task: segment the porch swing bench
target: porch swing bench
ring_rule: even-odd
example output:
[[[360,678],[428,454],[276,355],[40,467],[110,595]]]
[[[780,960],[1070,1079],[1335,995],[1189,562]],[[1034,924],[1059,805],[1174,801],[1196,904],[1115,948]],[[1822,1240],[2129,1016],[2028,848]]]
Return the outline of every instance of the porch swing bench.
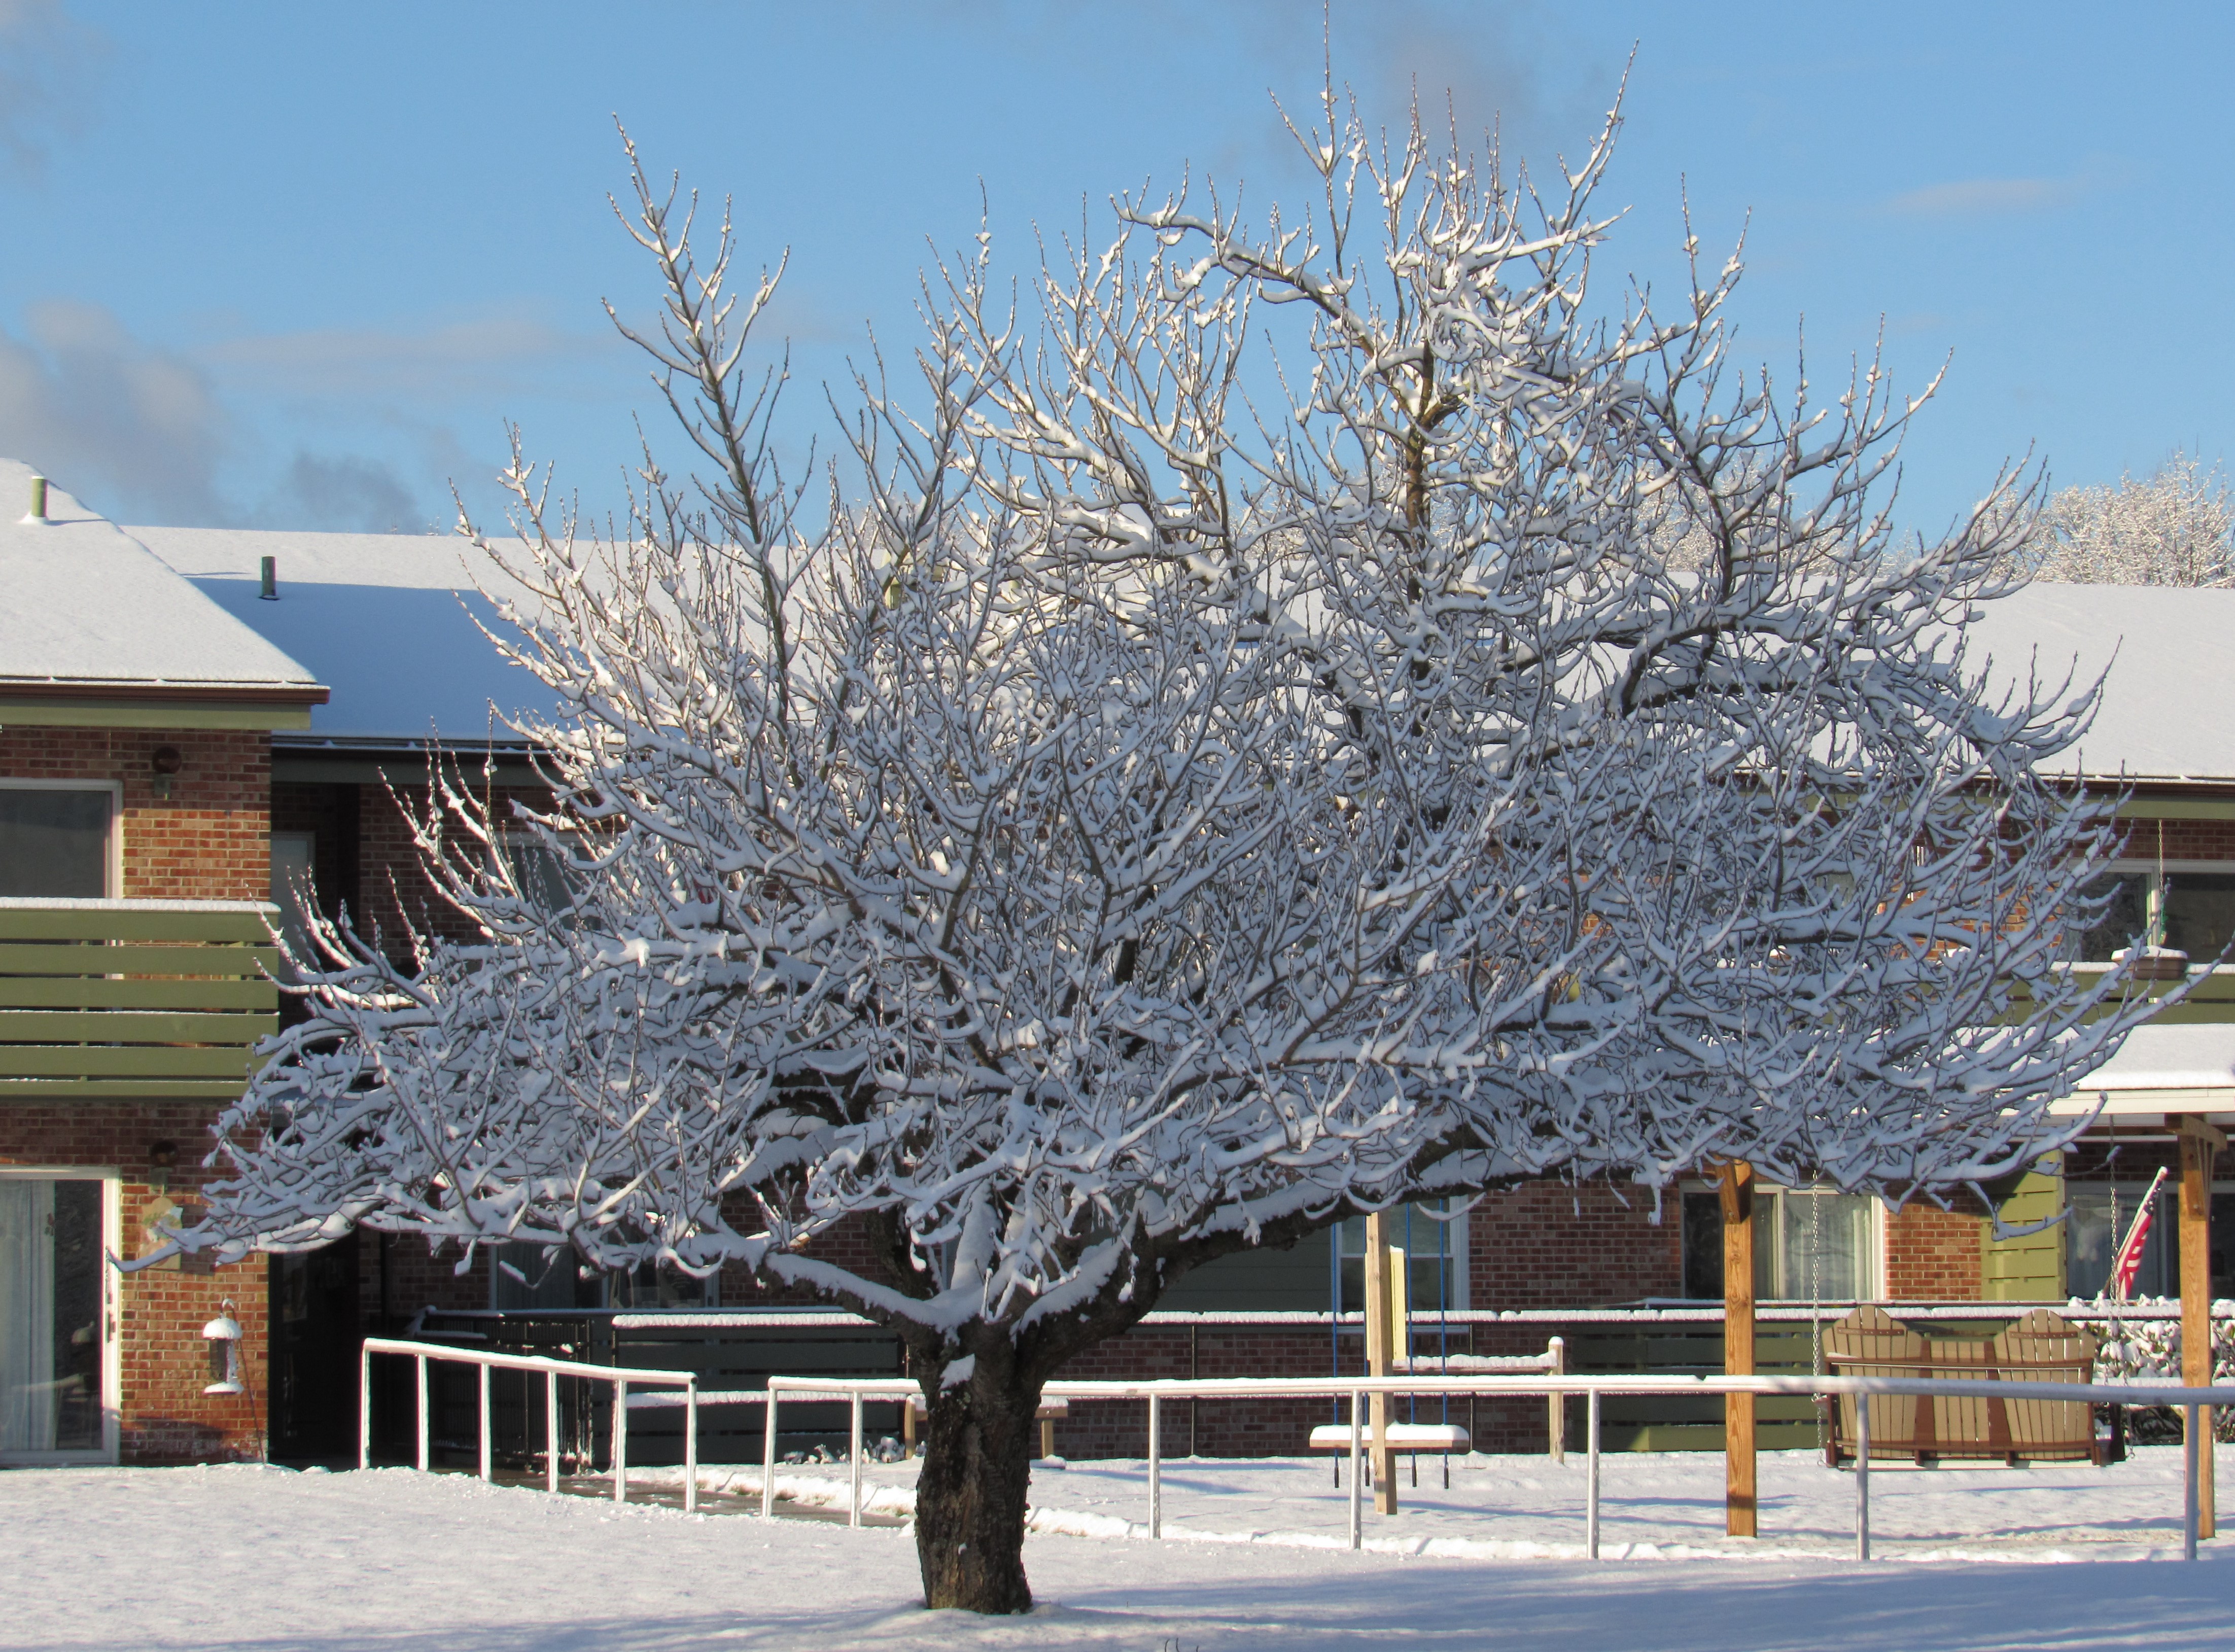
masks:
[[[2124,1439],[2115,1422],[2108,1437],[2098,1437],[2094,1406],[2083,1402],[1880,1395],[1871,1404],[1870,1450],[1872,1462],[1906,1456],[1921,1467],[1945,1459],[2001,1460],[2014,1467],[2032,1461],[2085,1461],[2099,1466],[2124,1459]],[[1866,1304],[1824,1331],[1825,1360],[1832,1374],[1841,1376],[2090,1383],[2098,1347],[2094,1334],[2046,1309],[2035,1309],[1989,1341],[1928,1336]],[[1857,1427],[1854,1397],[1819,1401],[1826,1416],[1825,1462],[1835,1468],[1854,1461]]]

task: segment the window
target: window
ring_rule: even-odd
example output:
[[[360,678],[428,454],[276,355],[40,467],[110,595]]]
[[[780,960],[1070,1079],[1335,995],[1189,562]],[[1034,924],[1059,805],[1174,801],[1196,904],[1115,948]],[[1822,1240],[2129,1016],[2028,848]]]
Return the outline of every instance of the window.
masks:
[[[671,1268],[647,1264],[630,1273],[593,1273],[586,1278],[579,1256],[564,1249],[547,1252],[532,1243],[492,1246],[491,1308],[498,1310],[531,1313],[603,1308],[642,1310],[713,1308],[718,1306],[718,1275],[700,1280]]]
[[[2161,873],[2154,868],[2117,867],[2088,886],[2090,895],[2109,896],[2109,902],[2091,928],[2077,932],[2072,951],[2074,962],[2109,963],[2114,952],[2133,944],[2147,930],[2153,896],[2163,901],[2165,944],[2187,954],[2193,963],[2207,963],[2216,959],[2235,936],[2235,869],[2204,863],[2171,864]]]
[[[1758,1301],[1866,1301],[1878,1295],[1876,1226],[1872,1199],[1826,1190],[1757,1188],[1753,1203],[1754,1291]],[[1723,1296],[1722,1221],[1719,1194],[1689,1190],[1682,1197],[1685,1295],[1718,1301]]]
[[[0,1459],[104,1452],[104,1234],[108,1185],[102,1180],[0,1175]]]
[[[2115,1249],[2133,1222],[2149,1185],[2147,1180],[2067,1183],[2068,1214],[2066,1223],[2068,1288],[2075,1298],[2092,1299],[2107,1291]],[[2133,1288],[2133,1296],[2178,1296],[2178,1183],[2171,1180],[2160,1190]]]
[[[310,832],[273,832],[270,838],[271,899],[279,910],[279,926],[289,955],[318,966],[319,954],[311,939],[318,912],[313,876],[316,837]],[[292,974],[291,967],[283,960],[282,974]]]
[[[1313,1235],[1287,1248],[1262,1247],[1231,1254],[1186,1273],[1161,1295],[1156,1306],[1162,1310],[1199,1312],[1327,1312],[1340,1286],[1340,1311],[1362,1312],[1364,1219],[1353,1219],[1327,1236]],[[1409,1306],[1415,1314],[1465,1308],[1465,1217],[1464,1213],[1443,1222],[1425,1214],[1428,1208],[1445,1209],[1446,1201],[1429,1206],[1401,1208],[1389,1213],[1390,1243],[1406,1251]]]
[[[110,894],[111,842],[115,797],[112,787],[70,788],[29,784],[0,784],[0,896],[37,898],[100,898]]]
[[[1464,1272],[1465,1216],[1445,1217],[1432,1213],[1451,1210],[1452,1201],[1438,1200],[1391,1210],[1384,1218],[1388,1243],[1406,1253],[1407,1306],[1412,1314],[1462,1310],[1467,1306]],[[1364,1312],[1365,1219],[1353,1218],[1336,1229],[1343,1312]]]
[[[575,897],[584,879],[567,852],[538,837],[523,834],[508,834],[502,840],[504,856],[522,895],[548,908],[567,906]]]
[[[1231,1254],[1190,1270],[1163,1292],[1156,1306],[1160,1310],[1199,1312],[1327,1312],[1331,1288],[1329,1252],[1324,1237],[1314,1236],[1286,1249],[1260,1248]]]
[[[593,1273],[586,1279],[580,1258],[570,1249],[548,1249],[533,1244],[512,1243],[491,1247],[491,1308],[501,1311],[534,1312],[606,1307],[603,1276]]]
[[[610,1306],[641,1311],[709,1308],[719,1307],[718,1275],[710,1275],[702,1280],[672,1268],[646,1263],[631,1273],[617,1273],[608,1277]]]

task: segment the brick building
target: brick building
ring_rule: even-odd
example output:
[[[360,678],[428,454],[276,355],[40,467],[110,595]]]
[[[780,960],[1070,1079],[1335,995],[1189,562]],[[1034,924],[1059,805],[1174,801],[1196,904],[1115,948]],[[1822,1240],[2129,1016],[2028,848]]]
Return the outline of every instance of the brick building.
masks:
[[[145,1255],[154,1220],[192,1217],[212,1120],[244,1079],[250,1046],[279,1013],[263,924],[342,908],[396,948],[410,924],[443,924],[419,873],[404,815],[423,797],[430,757],[451,757],[500,796],[540,797],[530,752],[492,714],[534,705],[540,685],[499,657],[477,626],[495,619],[457,541],[440,537],[115,528],[55,489],[44,520],[0,526],[0,1461],[337,1457],[353,1441],[357,1341],[367,1333],[554,1321],[613,1327],[602,1347],[662,1312],[801,1308],[745,1279],[593,1278],[525,1255],[508,1270],[366,1233],[317,1255],[210,1270],[175,1262],[121,1275],[102,1258]],[[2000,659],[2112,667],[2110,696],[2073,782],[2133,789],[2111,918],[2075,944],[2074,969],[2101,968],[2160,902],[2171,941],[2207,971],[2178,1021],[2235,1023],[2235,974],[2208,964],[2235,934],[2235,724],[2216,711],[2235,593],[2040,587],[1995,606],[1974,635]],[[1541,1183],[1491,1194],[1462,1215],[1415,1210],[1397,1218],[1424,1352],[1529,1353],[1558,1333],[1605,1361],[1714,1363],[1715,1325],[1690,1355],[1669,1353],[1669,1327],[1720,1298],[1720,1214],[1706,1190]],[[1998,1242],[1983,1209],[1884,1208],[1817,1189],[1766,1189],[1756,1207],[1759,1291],[1765,1303],[2055,1301],[2099,1288],[2114,1224],[2172,1146],[2147,1085],[2077,1149],[2000,1195],[2010,1218],[2072,1211],[2062,1226]],[[1357,1369],[1360,1234],[1352,1228],[1280,1251],[1229,1258],[1177,1284],[1149,1324],[1091,1355],[1073,1374],[1244,1374]],[[1168,1414],[1170,1450],[1294,1451],[1309,1406]],[[1138,1421],[1111,1407],[1063,1425],[1062,1450],[1137,1450]],[[1541,1407],[1470,1415],[1484,1446],[1541,1439]],[[213,1369],[202,1327],[224,1312],[240,1326],[238,1393]],[[2172,1289],[2173,1244],[2160,1236],[2144,1262],[2144,1289]],[[0,497],[27,497],[29,473],[0,462]]]
[[[148,550],[57,490],[37,490],[23,466],[0,462],[0,496],[33,506],[0,531],[0,1460],[169,1460],[259,1455],[265,1448],[265,1268],[187,1268],[175,1262],[121,1276],[103,1258],[141,1254],[151,1223],[192,1209],[211,1118],[239,1085],[250,1044],[273,1026],[274,990],[260,972],[269,865],[270,750],[274,731],[305,728],[326,692],[306,669],[213,605]],[[241,1327],[237,1374],[212,1366],[202,1328],[223,1317]]]

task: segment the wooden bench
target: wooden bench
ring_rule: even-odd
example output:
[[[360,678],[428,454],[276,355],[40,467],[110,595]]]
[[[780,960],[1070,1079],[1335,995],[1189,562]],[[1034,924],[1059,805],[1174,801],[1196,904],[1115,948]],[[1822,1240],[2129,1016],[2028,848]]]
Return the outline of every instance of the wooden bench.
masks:
[[[1403,1452],[1411,1459],[1413,1486],[1418,1485],[1417,1455],[1425,1452],[1443,1457],[1443,1485],[1449,1487],[1449,1456],[1468,1452],[1471,1448],[1468,1430],[1456,1425],[1389,1423],[1383,1427],[1380,1444],[1393,1452]],[[1315,1426],[1308,1439],[1311,1450],[1349,1452],[1352,1430],[1347,1423]],[[1360,1429],[1362,1452],[1368,1464],[1375,1441],[1370,1423]],[[1340,1487],[1340,1458],[1336,1459],[1336,1485]]]
[[[1824,1332],[1826,1362],[1832,1375],[2089,1383],[2099,1345],[2095,1335],[2046,1309],[2035,1309],[1991,1339],[1928,1338],[1872,1305],[1864,1305]],[[2001,1459],[2013,1467],[2028,1461],[2088,1461],[2099,1466],[2124,1455],[2116,1431],[2107,1442],[2098,1438],[2093,1406],[2086,1403],[1950,1396],[1877,1395],[1871,1403],[1871,1460],[1906,1456],[1920,1465],[1947,1459]],[[1855,1458],[1856,1407],[1853,1395],[1822,1402],[1827,1414],[1826,1462],[1835,1467]]]

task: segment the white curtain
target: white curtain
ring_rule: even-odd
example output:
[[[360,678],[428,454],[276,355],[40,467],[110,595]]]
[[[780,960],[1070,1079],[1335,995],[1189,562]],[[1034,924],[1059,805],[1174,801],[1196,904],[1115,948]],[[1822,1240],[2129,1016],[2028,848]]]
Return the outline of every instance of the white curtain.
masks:
[[[54,1381],[55,1184],[50,1181],[0,1177],[0,1452],[47,1452],[56,1449],[57,1417]]]

